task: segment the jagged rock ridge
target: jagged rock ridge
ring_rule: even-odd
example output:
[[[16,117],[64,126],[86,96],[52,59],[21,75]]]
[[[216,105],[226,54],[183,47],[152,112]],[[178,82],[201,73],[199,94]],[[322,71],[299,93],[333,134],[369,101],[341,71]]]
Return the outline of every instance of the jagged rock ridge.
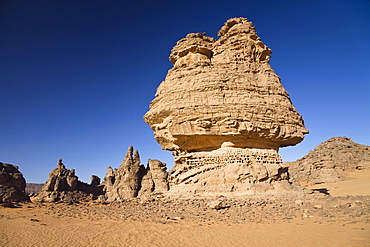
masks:
[[[252,23],[245,18],[232,18],[225,23],[218,33],[219,39],[208,37],[203,33],[193,33],[178,41],[171,53],[170,60],[174,65],[158,88],[154,99],[150,105],[150,110],[145,114],[144,119],[154,131],[155,137],[164,150],[172,150],[175,157],[175,165],[170,174],[171,191],[176,185],[185,185],[193,191],[233,190],[249,188],[256,183],[278,181],[287,179],[286,171],[277,152],[279,148],[300,143],[308,132],[304,125],[302,118],[292,104],[288,94],[281,84],[280,79],[268,63],[271,51],[259,38]]]
[[[41,192],[37,193],[36,198],[37,201],[48,202],[53,202],[57,201],[70,202],[78,201],[83,198],[88,197],[96,197],[100,195],[104,194],[103,189],[103,185],[100,184],[100,179],[97,175],[92,175],[90,184],[79,181],[74,169],[67,169],[62,162],[62,158],[58,160],[57,168],[50,172],[48,179],[43,186]]]
[[[109,167],[103,183],[105,187],[104,189],[106,192],[105,197],[108,202],[141,196],[144,196],[153,193],[163,193],[169,190],[167,178],[166,164],[156,160],[148,159],[148,164],[146,168],[141,164],[139,153],[136,149],[134,152],[133,146],[129,146],[125,158],[118,169],[113,169]]]
[[[370,168],[370,147],[353,142],[349,137],[333,137],[319,145],[312,151],[311,151],[305,156],[294,162],[288,162],[286,163],[289,168],[289,174],[291,182],[299,183],[302,185],[311,185],[330,182],[335,182],[344,179],[346,175],[346,172]]]

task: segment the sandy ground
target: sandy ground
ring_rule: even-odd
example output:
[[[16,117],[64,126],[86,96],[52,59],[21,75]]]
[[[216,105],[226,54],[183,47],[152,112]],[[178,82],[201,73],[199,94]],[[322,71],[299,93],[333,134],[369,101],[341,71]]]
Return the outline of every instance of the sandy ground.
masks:
[[[285,222],[268,224],[259,224],[251,223],[247,224],[231,225],[223,223],[201,226],[193,222],[185,222],[161,224],[153,223],[118,222],[110,220],[95,220],[60,218],[56,219],[39,212],[28,211],[22,208],[14,210],[10,209],[2,210],[2,214],[8,214],[7,219],[1,219],[1,228],[2,236],[0,242],[0,246],[72,246],[128,246],[370,246],[370,228],[368,223],[345,224],[341,223],[326,223],[322,224],[314,223],[314,220],[294,220],[289,223]],[[36,217],[40,222],[29,221]]]
[[[361,170],[357,171],[347,173],[348,180],[332,183],[320,184],[309,187],[312,189],[327,189],[329,194],[332,196],[361,195],[368,196],[370,195],[370,170]]]
[[[316,189],[326,189],[332,196],[319,193],[315,193],[301,197],[265,198],[239,199],[217,198],[226,206],[218,210],[209,207],[209,200],[197,199],[172,199],[160,198],[144,200],[130,200],[120,203],[107,204],[90,202],[69,205],[61,203],[34,203],[22,204],[15,208],[0,207],[0,246],[160,246],[348,246],[370,246],[370,173],[366,171],[361,173],[353,173],[350,180],[313,186]]]

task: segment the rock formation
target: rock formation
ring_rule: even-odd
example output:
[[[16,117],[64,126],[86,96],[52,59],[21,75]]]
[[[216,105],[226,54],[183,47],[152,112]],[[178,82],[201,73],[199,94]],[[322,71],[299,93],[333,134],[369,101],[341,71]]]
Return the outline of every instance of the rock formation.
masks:
[[[149,158],[147,167],[144,171],[142,177],[141,184],[141,188],[139,192],[139,196],[147,195],[153,193],[163,193],[169,190],[168,179],[167,181],[168,175],[166,165],[166,164],[159,161],[160,160],[154,160],[150,159]]]
[[[62,162],[62,159],[59,159],[57,166],[49,175],[48,179],[43,186],[41,191],[37,195],[37,201],[52,202],[59,201],[70,202],[77,201],[85,197],[89,197],[91,195],[96,197],[103,194],[103,187],[100,183],[100,178],[94,175],[91,178],[91,183],[89,184],[79,181],[74,169],[68,170]]]
[[[105,189],[106,193],[105,197],[108,202],[141,196],[150,194],[151,193],[161,193],[168,190],[166,164],[156,160],[148,160],[148,165],[146,169],[141,163],[138,151],[134,150],[132,146],[129,146],[125,158],[118,169],[112,169],[112,167],[108,167],[108,170],[104,180]]]
[[[333,137],[317,146],[313,151],[311,151],[305,156],[294,162],[287,162],[286,165],[289,166],[289,175],[291,181],[303,185],[311,185],[330,182],[335,182],[344,179],[347,172],[364,169],[370,169],[370,147],[353,142],[349,137]]]
[[[171,53],[170,60],[174,65],[168,72],[165,80],[158,86],[155,98],[150,105],[150,110],[145,114],[144,119],[154,131],[155,137],[164,150],[173,151],[175,164],[169,175],[172,190],[180,186],[187,191],[244,191],[261,182],[268,183],[279,180],[287,180],[286,170],[278,153],[279,147],[295,145],[303,140],[304,134],[308,133],[301,116],[293,106],[288,94],[281,84],[280,79],[268,63],[271,51],[259,38],[252,23],[244,18],[234,18],[227,21],[218,33],[219,39],[208,37],[203,33],[193,33],[178,41]]]
[[[78,182],[78,178],[75,174],[75,170],[74,169],[68,170],[62,162],[62,158],[58,160],[57,168],[52,171],[49,175],[48,179],[45,183],[42,189],[42,191],[72,191],[76,189]]]
[[[0,162],[0,203],[6,203],[19,202],[30,201],[29,197],[25,193],[26,182],[24,178],[22,173],[18,170],[19,168],[13,165]]]
[[[126,156],[119,168],[114,170],[110,167],[108,167],[108,171],[105,177],[105,185],[106,195],[107,201],[111,201],[118,200],[126,198],[132,198],[136,197],[140,188],[140,182],[139,178],[140,170],[140,159],[139,154],[137,150],[134,151],[132,146],[130,146],[126,154]]]

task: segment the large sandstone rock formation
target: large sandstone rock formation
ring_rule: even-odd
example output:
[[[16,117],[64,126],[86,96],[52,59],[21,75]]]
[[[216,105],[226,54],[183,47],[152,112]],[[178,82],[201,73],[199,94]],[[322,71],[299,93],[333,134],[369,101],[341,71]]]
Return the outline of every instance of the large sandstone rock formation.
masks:
[[[26,182],[24,178],[22,173],[18,170],[19,168],[13,165],[0,162],[0,203],[6,203],[19,202],[30,201],[29,197],[25,193]]]
[[[106,195],[105,196],[108,202],[147,195],[153,193],[162,193],[168,191],[168,186],[166,164],[156,160],[149,159],[147,169],[141,163],[138,151],[134,150],[132,146],[129,146],[125,158],[118,169],[113,169],[109,167],[103,183],[105,186]]]
[[[222,191],[247,190],[257,183],[288,179],[278,152],[279,147],[295,145],[303,140],[304,134],[308,133],[301,116],[293,106],[288,94],[281,84],[280,79],[268,63],[271,51],[259,38],[252,23],[244,18],[234,18],[227,21],[218,33],[219,39],[208,37],[203,33],[193,33],[178,41],[171,53],[170,60],[174,65],[168,72],[165,80],[158,86],[155,98],[150,105],[150,110],[145,114],[144,119],[154,131],[155,137],[164,150],[172,150],[175,157],[175,165],[170,173],[171,191],[182,184],[186,186],[181,190],[198,191]]]
[[[90,184],[79,181],[74,169],[68,170],[62,162],[62,158],[58,160],[57,168],[50,172],[48,179],[43,186],[41,191],[37,195],[37,199],[35,200],[46,202],[54,202],[58,201],[69,202],[78,201],[86,197],[90,197],[90,195],[97,197],[98,196],[104,194],[103,189],[103,185],[100,184],[100,179],[97,175],[92,175]]]
[[[290,181],[304,185],[311,185],[323,183],[334,182],[345,179],[347,172],[364,169],[370,169],[370,147],[355,143],[347,137],[333,137],[317,146],[313,151],[311,151],[305,156],[294,162],[288,162],[286,163],[289,168]]]

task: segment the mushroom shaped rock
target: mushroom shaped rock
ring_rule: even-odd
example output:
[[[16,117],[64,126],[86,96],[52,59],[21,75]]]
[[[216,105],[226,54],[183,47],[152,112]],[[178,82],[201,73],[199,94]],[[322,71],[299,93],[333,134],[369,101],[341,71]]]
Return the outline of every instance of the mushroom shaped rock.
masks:
[[[208,37],[203,33],[190,34],[176,43],[170,55],[170,61],[175,65],[168,72],[165,80],[159,85],[154,99],[150,105],[150,110],[145,114],[144,119],[154,131],[155,138],[164,150],[172,150],[175,157],[175,165],[170,174],[169,179],[172,185],[185,184],[203,184],[202,188],[208,184],[210,179],[217,183],[228,183],[227,190],[235,190],[236,184],[285,179],[282,175],[282,162],[278,152],[279,147],[291,146],[300,143],[308,132],[300,115],[292,104],[288,94],[282,85],[280,79],[268,63],[272,52],[258,37],[253,24],[245,18],[232,18],[225,23],[218,33],[218,40]],[[229,165],[231,170],[239,169],[243,171],[234,171],[233,179],[226,178],[230,175],[221,175]],[[220,173],[204,180],[198,178],[214,172]]]

